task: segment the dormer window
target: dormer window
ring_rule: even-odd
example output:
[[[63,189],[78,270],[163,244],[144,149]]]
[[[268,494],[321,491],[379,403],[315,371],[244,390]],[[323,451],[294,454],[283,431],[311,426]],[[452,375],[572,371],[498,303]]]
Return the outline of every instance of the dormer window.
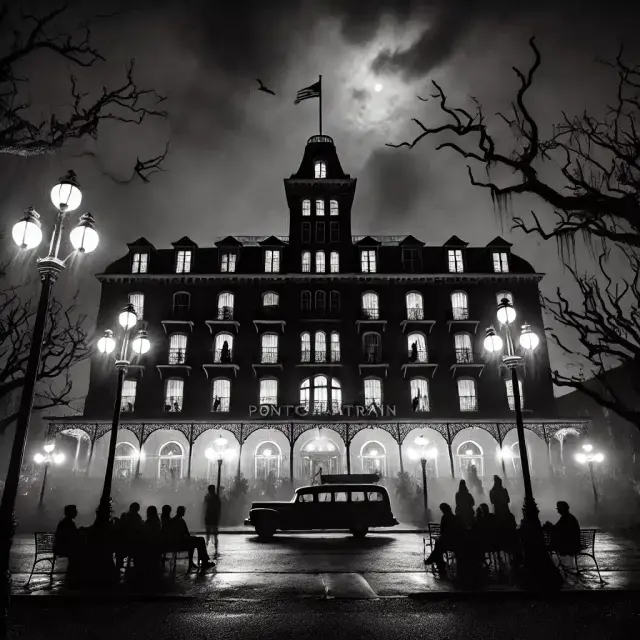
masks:
[[[508,256],[507,252],[492,252],[493,260],[493,267],[495,273],[509,273]]]
[[[461,273],[464,271],[462,249],[448,249],[448,267],[450,273]]]
[[[310,216],[311,214],[311,201],[308,199],[304,199],[302,202],[302,215],[305,216]]]
[[[406,248],[408,247],[402,247],[402,264],[404,271],[409,272],[416,272],[420,270],[420,249],[416,247]]]
[[[363,273],[374,273],[377,271],[376,258],[376,249],[366,249],[361,251],[361,269]]]
[[[337,200],[330,200],[330,215],[333,216],[338,216],[339,214],[339,205]]]
[[[176,254],[176,273],[190,273],[191,269],[192,251],[190,250],[178,250]]]
[[[148,269],[148,260],[149,254],[145,252],[140,253],[134,253],[132,261],[132,273],[147,273]]]
[[[324,200],[316,200],[316,215],[320,216],[324,216],[325,214],[325,204]]]
[[[280,250],[267,249],[265,252],[265,273],[278,273],[280,270]]]
[[[237,254],[232,252],[223,252],[221,255],[221,263],[220,268],[221,272],[226,273],[232,273],[236,271]]]
[[[321,161],[316,161],[314,167],[314,175],[316,179],[326,178],[326,166],[325,162]]]

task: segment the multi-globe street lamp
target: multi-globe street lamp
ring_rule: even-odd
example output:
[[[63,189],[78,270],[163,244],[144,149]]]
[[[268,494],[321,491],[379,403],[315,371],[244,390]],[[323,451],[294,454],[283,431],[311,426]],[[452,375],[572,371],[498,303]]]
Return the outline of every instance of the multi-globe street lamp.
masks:
[[[587,443],[582,445],[583,452],[579,452],[575,456],[576,461],[581,464],[588,464],[594,499],[594,506],[596,512],[598,508],[598,496],[594,474],[594,463],[600,463],[604,461],[604,454],[600,452],[595,452],[592,445]]]
[[[38,506],[39,510],[43,508],[44,497],[46,489],[46,484],[49,466],[52,463],[58,465],[64,462],[65,457],[63,453],[54,453],[55,445],[54,443],[50,443],[43,446],[45,454],[37,453],[34,456],[34,462],[39,465],[44,464],[43,480],[39,498]]]
[[[418,436],[415,441],[418,451],[411,449],[408,452],[410,459],[420,459],[422,475],[423,497],[424,513],[426,521],[429,521],[428,495],[427,472],[427,460],[430,459],[436,460],[439,451],[434,447],[429,447],[430,442],[425,436]]]
[[[523,356],[517,353],[512,334],[512,326],[516,319],[516,311],[511,301],[505,297],[500,300],[497,310],[497,319],[499,323],[499,330],[504,336],[504,340],[492,325],[487,329],[484,344],[486,351],[493,353],[502,353],[502,363],[510,373],[510,377],[516,422],[516,427],[524,486],[523,520],[521,530],[524,555],[523,561],[524,577],[528,585],[535,588],[559,585],[562,579],[546,550],[543,531],[539,518],[539,512],[533,495],[522,413],[522,407],[518,369],[523,363]],[[525,322],[522,326],[519,338],[519,346],[525,353],[534,351],[537,347],[540,339]]]
[[[110,435],[109,449],[102,494],[97,512],[96,523],[96,528],[100,530],[106,530],[111,517],[111,491],[118,431],[121,411],[122,395],[124,380],[133,357],[146,354],[149,350],[151,345],[145,329],[139,329],[135,338],[131,341],[131,335],[139,320],[132,304],[127,304],[118,316],[118,322],[123,331],[119,353],[115,360],[115,366],[117,377],[116,395],[113,410],[112,427]],[[112,354],[116,349],[117,345],[113,330],[106,330],[103,337],[98,340],[97,346],[99,351],[104,354]]]
[[[76,227],[70,231],[69,240],[74,250],[63,259],[59,257],[64,225],[67,216],[81,205],[82,194],[74,172],[70,171],[51,189],[51,200],[57,210],[57,214],[46,257],[37,259],[41,283],[41,290],[31,337],[31,344],[26,367],[13,444],[0,507],[0,587],[4,590],[0,624],[4,633],[6,626],[6,606],[10,586],[9,557],[15,529],[15,505],[39,369],[46,322],[52,291],[57,280],[71,256],[91,252],[97,247],[99,238],[95,228],[95,221],[89,212],[81,216]],[[14,225],[11,236],[22,251],[36,250],[43,238],[40,216],[33,208],[29,208],[23,218]]]
[[[217,461],[217,488],[218,496],[221,496],[221,473],[223,460],[231,460],[235,457],[235,453],[233,449],[228,448],[228,441],[223,437],[219,437],[214,442],[214,446],[206,449],[205,452],[205,457],[210,461]]]

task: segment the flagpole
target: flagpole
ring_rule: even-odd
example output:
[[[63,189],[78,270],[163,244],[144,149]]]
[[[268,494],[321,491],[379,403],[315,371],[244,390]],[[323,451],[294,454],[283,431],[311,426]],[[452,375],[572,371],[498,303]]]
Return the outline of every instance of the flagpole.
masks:
[[[319,75],[319,130],[319,134],[322,135],[322,75]]]

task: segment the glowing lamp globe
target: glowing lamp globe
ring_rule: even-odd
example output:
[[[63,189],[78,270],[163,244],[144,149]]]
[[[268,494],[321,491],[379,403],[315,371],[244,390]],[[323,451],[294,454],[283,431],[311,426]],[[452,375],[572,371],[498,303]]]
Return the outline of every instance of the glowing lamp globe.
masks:
[[[419,455],[417,451],[413,449],[407,449],[407,454],[410,460],[414,461],[418,459]]]
[[[510,324],[515,320],[516,316],[516,311],[511,303],[508,298],[503,298],[500,302],[498,306],[497,315],[498,321],[502,324]]]
[[[82,195],[79,184],[73,171],[69,171],[66,176],[60,179],[57,185],[54,186],[51,191],[51,200],[54,206],[58,209],[70,212],[75,210],[80,206],[82,199]]]
[[[34,456],[34,461],[36,464],[40,464],[45,460],[45,456],[44,456],[40,453],[36,453]]]
[[[433,459],[437,458],[438,454],[438,452],[436,448],[434,446],[427,451],[427,456],[432,459]]]
[[[22,249],[32,249],[38,246],[42,240],[41,224],[39,220],[39,214],[33,208],[29,208],[26,212],[25,216],[13,226],[12,235],[14,242]]]
[[[522,326],[522,332],[520,338],[520,344],[524,349],[532,351],[536,349],[539,344],[539,338],[536,333],[532,332],[530,325],[526,324]]]
[[[46,453],[50,453],[55,449],[55,445],[54,443],[45,444],[43,448]]]
[[[426,437],[422,436],[418,436],[415,441],[415,444],[421,447],[425,447],[429,442],[429,441]]]
[[[145,330],[141,330],[133,341],[131,346],[133,351],[137,354],[142,355],[146,354],[150,349],[151,344],[147,336],[147,332]]]
[[[205,457],[210,460],[214,460],[216,456],[215,453],[215,451],[211,448],[209,448],[205,450]]]
[[[104,336],[98,340],[97,346],[98,350],[102,353],[109,354],[115,350],[116,344],[112,331],[106,329]]]
[[[119,315],[118,320],[119,324],[126,330],[133,328],[137,322],[138,319],[133,306],[134,305],[128,304],[122,311]]]
[[[582,447],[583,450],[588,453],[592,451],[593,449],[593,445],[589,444],[584,444]]]
[[[593,459],[594,461],[599,463],[604,461],[604,454],[600,453],[598,453],[594,455]]]
[[[465,451],[465,455],[472,456],[474,452],[473,451],[472,449],[468,449],[466,450]]]
[[[89,253],[95,250],[98,245],[99,239],[98,233],[95,229],[95,221],[93,217],[90,213],[86,213],[81,217],[77,226],[70,232],[70,241],[74,249],[82,253]]]
[[[60,464],[64,462],[65,457],[63,453],[57,453],[53,455],[53,460],[55,464]]]
[[[220,437],[216,439],[214,443],[217,447],[221,448],[227,445],[228,442],[226,438],[222,437]]]
[[[485,350],[491,353],[500,351],[503,346],[503,342],[500,336],[496,334],[495,329],[492,327],[486,330],[486,335],[484,341],[484,346]]]
[[[263,455],[267,457],[268,457],[272,456],[272,450],[270,449],[266,449],[263,451]]]
[[[370,451],[370,456],[373,457],[377,457],[378,455],[378,451],[374,449]]]
[[[513,457],[513,453],[510,448],[506,447],[505,447],[500,450],[499,450],[498,454],[499,458],[506,459],[510,459]]]
[[[587,457],[585,454],[581,453],[577,453],[575,456],[575,460],[579,463],[583,464],[586,463],[587,459]]]

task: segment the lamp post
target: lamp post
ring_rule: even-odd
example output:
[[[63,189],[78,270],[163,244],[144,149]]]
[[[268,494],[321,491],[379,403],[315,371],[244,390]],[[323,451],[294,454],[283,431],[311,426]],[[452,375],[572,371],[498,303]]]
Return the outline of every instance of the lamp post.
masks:
[[[117,383],[109,445],[109,449],[102,494],[97,512],[95,524],[97,530],[106,532],[111,514],[111,490],[117,440],[121,409],[123,382],[134,355],[143,355],[149,351],[151,345],[145,329],[139,330],[135,339],[131,340],[131,334],[138,321],[133,305],[129,304],[119,313],[118,322],[123,330],[119,354],[115,359],[115,367],[117,374]],[[103,337],[97,343],[98,350],[104,354],[112,354],[116,348],[116,341],[112,330],[106,330]]]
[[[503,474],[503,479],[506,485],[508,478],[506,470],[505,460],[513,460],[513,451],[508,447],[504,446],[498,450],[498,458],[500,459],[502,472]],[[514,474],[516,474],[515,469],[515,463],[514,466]]]
[[[38,506],[39,510],[43,508],[44,497],[46,488],[46,484],[49,466],[52,462],[57,465],[63,463],[65,458],[64,453],[53,453],[55,447],[55,443],[50,443],[43,446],[45,453],[46,454],[36,453],[34,457],[35,464],[44,464],[43,480],[39,498]]]
[[[511,326],[516,318],[516,311],[509,298],[502,298],[497,309],[497,317],[499,324],[499,330],[504,334],[504,341],[492,325],[487,329],[484,344],[485,349],[491,353],[502,352],[501,361],[510,374],[517,433],[524,487],[523,519],[521,529],[524,556],[523,565],[525,583],[531,588],[548,588],[560,585],[563,579],[550,558],[545,547],[543,530],[539,518],[539,512],[533,494],[524,429],[518,371],[523,362],[523,357],[516,353]],[[539,338],[526,322],[522,327],[519,340],[520,347],[526,352],[533,352],[539,344]]]
[[[31,339],[31,345],[26,367],[13,444],[0,507],[0,577],[2,593],[2,610],[0,614],[0,632],[6,636],[6,617],[10,588],[9,557],[15,529],[15,504],[38,374],[40,368],[42,344],[44,339],[46,319],[52,291],[58,277],[64,269],[68,259],[73,255],[92,252],[97,246],[98,238],[93,217],[88,213],[81,216],[77,225],[70,233],[69,239],[74,250],[64,260],[59,257],[63,227],[66,217],[81,205],[82,194],[74,172],[70,171],[51,190],[51,200],[57,210],[57,214],[47,256],[38,260],[38,270],[41,282],[41,289]],[[39,214],[31,207],[26,212],[24,217],[13,226],[12,238],[22,250],[29,251],[38,247],[43,237]]]
[[[205,451],[205,457],[210,461],[217,461],[217,489],[219,498],[221,494],[221,478],[222,464],[224,459],[231,460],[234,458],[234,450],[228,448],[228,441],[223,437],[219,437],[214,442],[214,447],[207,448]]]
[[[598,497],[594,475],[594,463],[600,463],[604,461],[604,455],[600,452],[594,452],[592,444],[582,444],[583,453],[577,453],[575,456],[576,461],[582,464],[588,464],[594,499],[594,509],[597,513],[598,507]]]
[[[408,450],[408,454],[411,459],[416,459],[420,457],[422,476],[424,513],[427,524],[430,520],[428,504],[427,459],[435,459],[438,454],[436,447],[427,448],[430,442],[425,436],[420,436],[416,438],[415,443],[419,448],[418,452],[412,449]]]

